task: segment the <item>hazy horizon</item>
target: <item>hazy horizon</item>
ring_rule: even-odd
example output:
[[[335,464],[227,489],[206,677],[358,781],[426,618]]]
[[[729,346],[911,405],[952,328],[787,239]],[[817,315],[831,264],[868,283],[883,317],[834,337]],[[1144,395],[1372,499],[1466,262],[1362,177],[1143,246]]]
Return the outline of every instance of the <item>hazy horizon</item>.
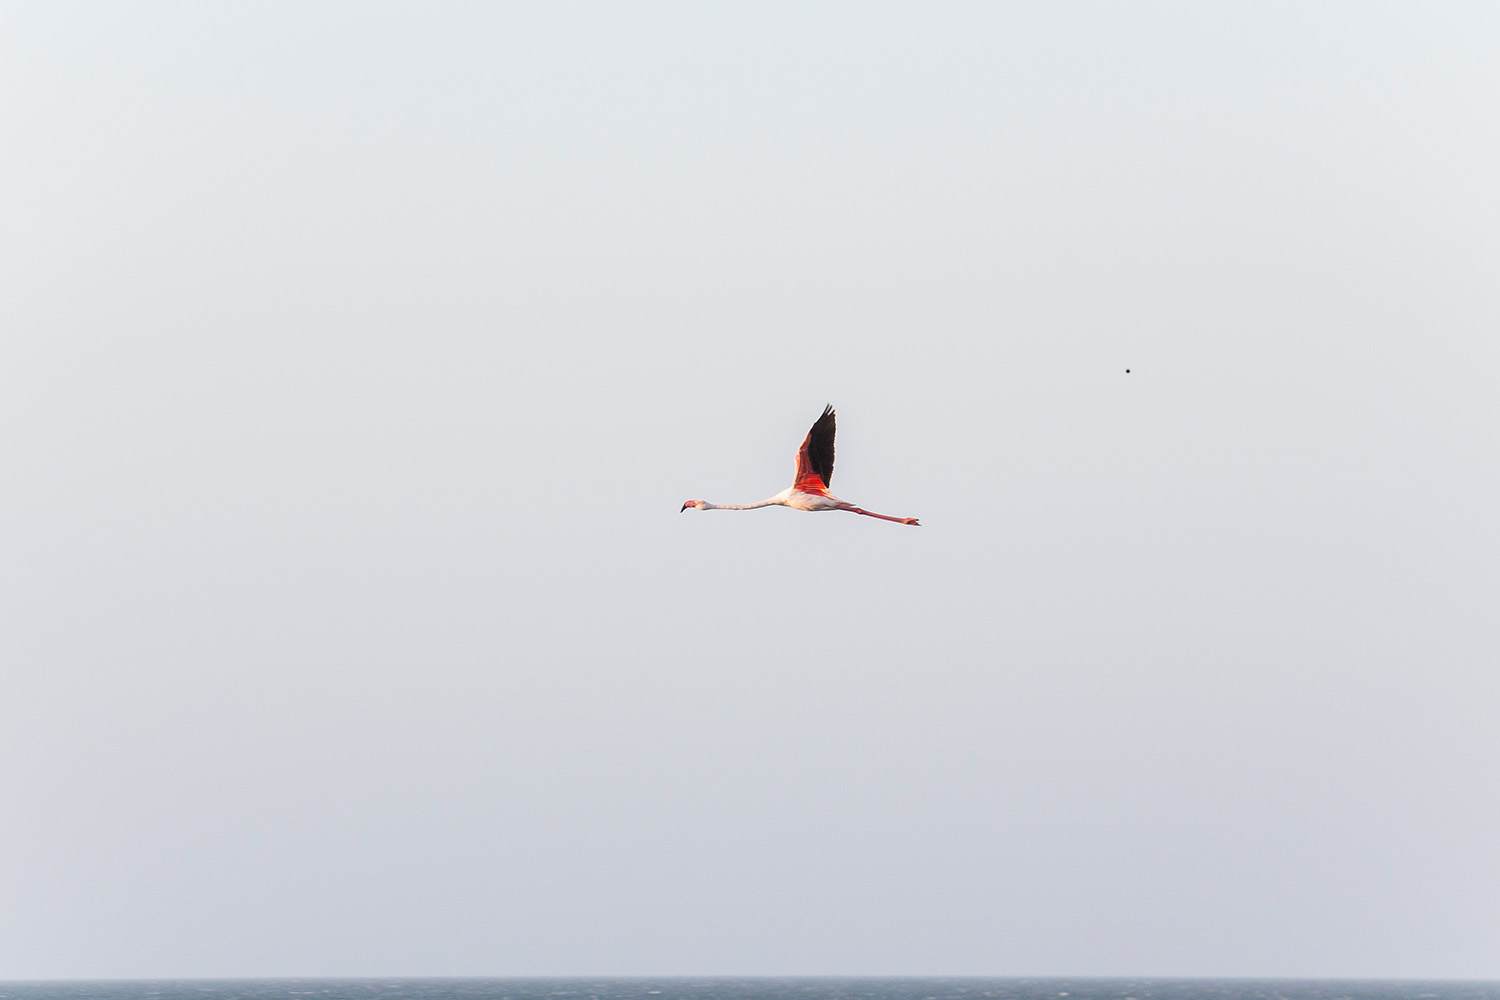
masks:
[[[1500,979],[1499,407],[1500,9],[1492,4],[356,4],[16,3],[0,8],[1,161],[0,436],[5,481],[0,646],[0,979],[113,977],[728,974],[1303,976]],[[841,514],[678,511],[684,499],[752,503],[789,486],[794,448],[827,402],[839,410],[835,493],[870,510],[921,518],[920,529]]]

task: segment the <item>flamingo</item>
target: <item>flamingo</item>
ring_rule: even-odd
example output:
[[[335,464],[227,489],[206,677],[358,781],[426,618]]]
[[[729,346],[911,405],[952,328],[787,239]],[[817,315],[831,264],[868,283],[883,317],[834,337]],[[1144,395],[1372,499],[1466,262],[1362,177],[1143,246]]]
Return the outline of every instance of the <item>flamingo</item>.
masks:
[[[806,511],[840,510],[909,525],[919,525],[918,519],[889,516],[868,511],[836,498],[829,490],[834,462],[834,442],[836,430],[835,410],[829,404],[812,426],[797,452],[793,485],[769,498],[749,505],[720,505],[701,500],[687,500],[679,512],[692,508],[700,510],[746,510],[778,505]]]

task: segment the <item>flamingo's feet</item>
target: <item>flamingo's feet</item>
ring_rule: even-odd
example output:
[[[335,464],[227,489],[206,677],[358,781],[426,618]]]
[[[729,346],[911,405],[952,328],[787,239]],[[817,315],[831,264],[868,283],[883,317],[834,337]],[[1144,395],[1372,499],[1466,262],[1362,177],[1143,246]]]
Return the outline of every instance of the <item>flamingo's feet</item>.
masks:
[[[918,518],[904,518],[901,523],[909,525],[920,526]]]

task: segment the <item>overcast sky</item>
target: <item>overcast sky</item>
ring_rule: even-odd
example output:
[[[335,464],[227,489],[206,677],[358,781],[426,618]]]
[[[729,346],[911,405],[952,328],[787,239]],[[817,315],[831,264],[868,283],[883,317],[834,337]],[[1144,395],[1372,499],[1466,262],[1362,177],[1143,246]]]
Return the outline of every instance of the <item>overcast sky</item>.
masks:
[[[387,4],[41,3],[0,6],[0,978],[252,975],[923,973],[1500,977],[1500,235],[1500,8],[1493,4]],[[828,402],[839,408],[837,494],[924,526],[787,510],[678,513],[683,499],[751,503],[789,486],[794,448]]]

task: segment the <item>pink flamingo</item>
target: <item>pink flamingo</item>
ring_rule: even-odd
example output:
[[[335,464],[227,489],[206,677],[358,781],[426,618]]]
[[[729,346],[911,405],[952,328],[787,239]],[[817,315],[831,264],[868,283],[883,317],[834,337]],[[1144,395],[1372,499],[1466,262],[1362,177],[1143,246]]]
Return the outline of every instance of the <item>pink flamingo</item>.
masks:
[[[834,462],[834,442],[836,430],[835,412],[830,404],[811,427],[797,454],[793,485],[769,498],[749,505],[720,505],[701,500],[687,500],[682,507],[682,511],[692,508],[700,510],[746,510],[778,505],[806,511],[840,510],[909,525],[919,525],[918,519],[895,517],[867,511],[837,498],[829,490]]]

